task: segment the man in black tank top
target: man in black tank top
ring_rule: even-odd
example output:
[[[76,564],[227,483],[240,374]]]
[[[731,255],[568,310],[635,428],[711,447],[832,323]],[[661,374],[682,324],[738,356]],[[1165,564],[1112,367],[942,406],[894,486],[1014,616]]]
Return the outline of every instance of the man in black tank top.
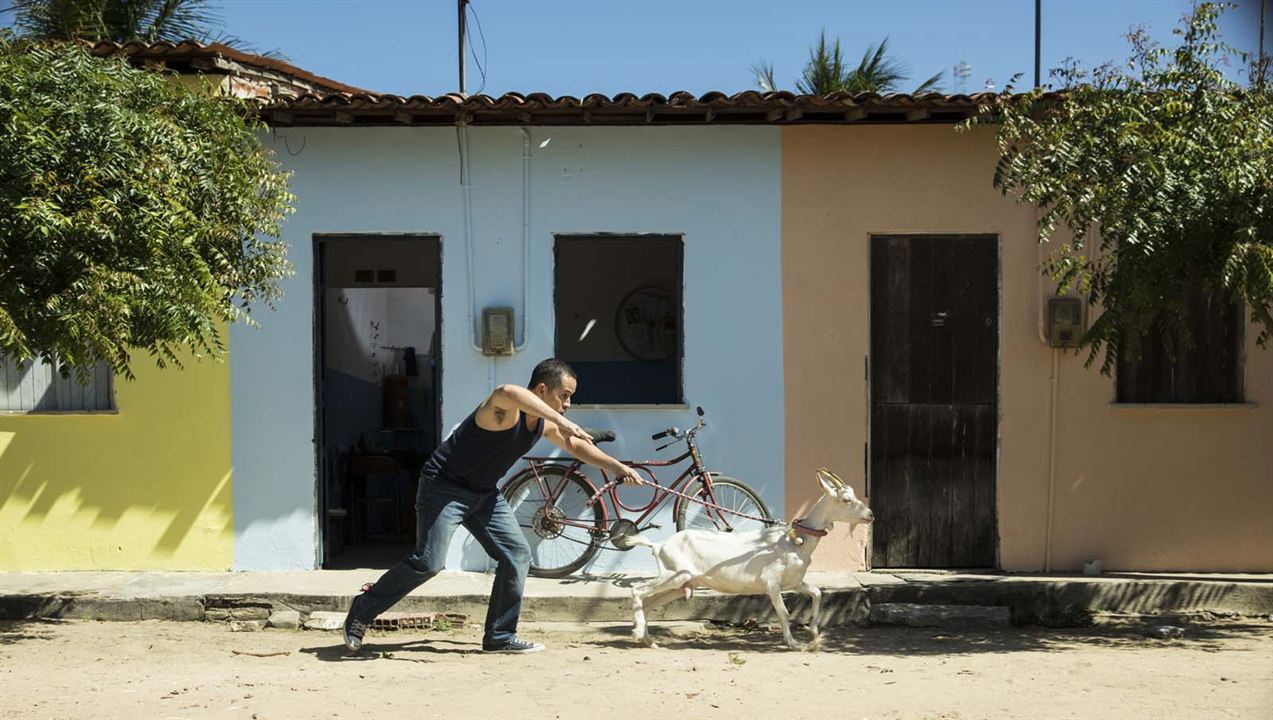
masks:
[[[543,644],[520,640],[515,636],[531,551],[512,512],[497,488],[498,481],[542,436],[583,461],[609,471],[627,483],[641,484],[642,480],[631,469],[598,449],[586,431],[564,417],[578,384],[575,373],[564,361],[549,359],[537,364],[527,388],[502,384],[460,424],[424,464],[417,499],[417,548],[353,601],[344,624],[344,643],[349,650],[357,651],[372,620],[444,568],[446,553],[454,530],[462,524],[498,564],[490,598],[483,641],[484,652],[526,653],[544,650]]]

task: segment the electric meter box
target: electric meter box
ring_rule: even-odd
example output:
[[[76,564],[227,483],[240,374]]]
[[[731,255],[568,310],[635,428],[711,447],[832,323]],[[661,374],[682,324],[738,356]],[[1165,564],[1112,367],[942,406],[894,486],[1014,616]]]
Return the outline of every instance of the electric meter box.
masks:
[[[486,356],[511,356],[514,352],[514,312],[512,307],[489,307],[482,310],[482,353]]]
[[[1047,303],[1047,335],[1050,347],[1076,347],[1084,332],[1083,321],[1083,307],[1080,299],[1071,297],[1050,297]]]

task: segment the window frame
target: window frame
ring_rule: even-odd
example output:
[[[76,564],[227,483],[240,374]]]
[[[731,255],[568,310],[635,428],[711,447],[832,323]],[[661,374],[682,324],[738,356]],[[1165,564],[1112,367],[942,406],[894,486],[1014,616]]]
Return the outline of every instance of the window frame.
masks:
[[[56,365],[48,361],[37,358],[26,362],[33,368],[37,363],[49,367],[50,378],[43,391],[42,400],[50,391],[54,394],[55,408],[40,408],[38,401],[34,407],[21,407],[21,398],[15,403],[8,387],[8,373],[19,364],[11,357],[0,354],[0,384],[7,392],[1,397],[6,407],[0,407],[0,416],[53,415],[115,415],[119,412],[116,393],[115,377],[106,361],[98,361],[93,370],[95,382],[104,380],[105,388],[96,393],[91,407],[73,408],[64,407],[64,391],[74,387],[81,387],[74,371],[66,378],[62,378]],[[99,406],[96,399],[104,392],[106,405]]]
[[[1173,395],[1164,399],[1158,391],[1161,387],[1151,389],[1147,398],[1137,397],[1134,392],[1124,395],[1126,363],[1135,362],[1137,372],[1144,372],[1144,366],[1148,359],[1159,361],[1161,357],[1164,329],[1157,322],[1142,340],[1142,352],[1134,362],[1120,357],[1116,362],[1113,387],[1114,396],[1111,405],[1121,408],[1207,409],[1226,408],[1238,408],[1251,406],[1246,397],[1246,345],[1247,333],[1246,308],[1244,303],[1229,301],[1230,320],[1233,324],[1232,341],[1234,345],[1232,349],[1234,366],[1232,379],[1233,399],[1217,399],[1214,395],[1195,400],[1185,400]],[[1200,354],[1204,357],[1211,357],[1214,351],[1196,345],[1184,352]],[[1195,332],[1194,340],[1196,344],[1198,323],[1194,320],[1190,329]],[[1185,291],[1191,296],[1201,292],[1198,288]],[[1147,357],[1146,348],[1151,348],[1152,358]],[[1190,303],[1201,302],[1190,297]],[[1205,369],[1196,369],[1195,373],[1203,372]],[[1173,393],[1179,390],[1173,386]],[[1133,383],[1131,390],[1136,390]]]
[[[561,356],[559,315],[561,285],[559,281],[560,257],[563,243],[646,240],[665,241],[675,246],[677,257],[673,294],[673,304],[677,313],[677,350],[675,360],[675,384],[676,400],[668,402],[643,402],[630,400],[613,402],[584,402],[571,404],[575,409],[686,409],[691,406],[686,398],[685,383],[685,320],[686,316],[685,297],[685,281],[686,245],[684,232],[649,232],[586,231],[582,232],[553,232],[553,355],[569,363],[572,359]],[[634,358],[631,362],[641,362]]]

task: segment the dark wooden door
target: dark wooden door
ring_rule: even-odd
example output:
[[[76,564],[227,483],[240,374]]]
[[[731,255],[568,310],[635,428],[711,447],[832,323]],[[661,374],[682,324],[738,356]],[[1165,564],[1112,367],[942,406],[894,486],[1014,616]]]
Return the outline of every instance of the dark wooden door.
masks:
[[[874,511],[872,563],[874,567],[994,567],[996,546],[995,499],[998,328],[997,241],[991,236],[873,236],[871,242],[871,354],[868,367],[871,386],[870,503]]]

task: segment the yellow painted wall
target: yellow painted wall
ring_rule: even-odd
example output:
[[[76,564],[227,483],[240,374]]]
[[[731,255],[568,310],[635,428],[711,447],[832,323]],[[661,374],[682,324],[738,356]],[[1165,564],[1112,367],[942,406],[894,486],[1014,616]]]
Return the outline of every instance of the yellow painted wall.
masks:
[[[0,414],[0,570],[228,570],[232,564],[234,539],[231,479],[229,363],[187,360],[184,369],[157,369],[148,356],[134,359],[135,381],[115,380],[117,414]]]
[[[1038,326],[1040,295],[1038,248],[1034,241],[1034,210],[1005,198],[990,185],[996,156],[991,129],[960,135],[949,125],[784,127],[782,145],[782,256],[788,507],[793,511],[817,496],[812,471],[821,464],[834,468],[861,493],[865,490],[863,463],[868,430],[868,396],[863,362],[869,351],[869,237],[875,233],[982,233],[999,235],[1001,256],[1000,419],[996,493],[999,567],[1012,571],[1078,571],[1086,559],[1101,559],[1106,570],[1209,571],[1273,571],[1273,352],[1255,348],[1253,327],[1248,329],[1245,406],[1224,408],[1131,408],[1113,405],[1114,383],[1071,353],[1058,355],[1055,445],[1051,438],[1052,350],[1040,341]],[[818,569],[863,568],[868,530],[860,527],[851,539],[840,529],[815,559]],[[1050,472],[1049,448],[1057,458]]]

